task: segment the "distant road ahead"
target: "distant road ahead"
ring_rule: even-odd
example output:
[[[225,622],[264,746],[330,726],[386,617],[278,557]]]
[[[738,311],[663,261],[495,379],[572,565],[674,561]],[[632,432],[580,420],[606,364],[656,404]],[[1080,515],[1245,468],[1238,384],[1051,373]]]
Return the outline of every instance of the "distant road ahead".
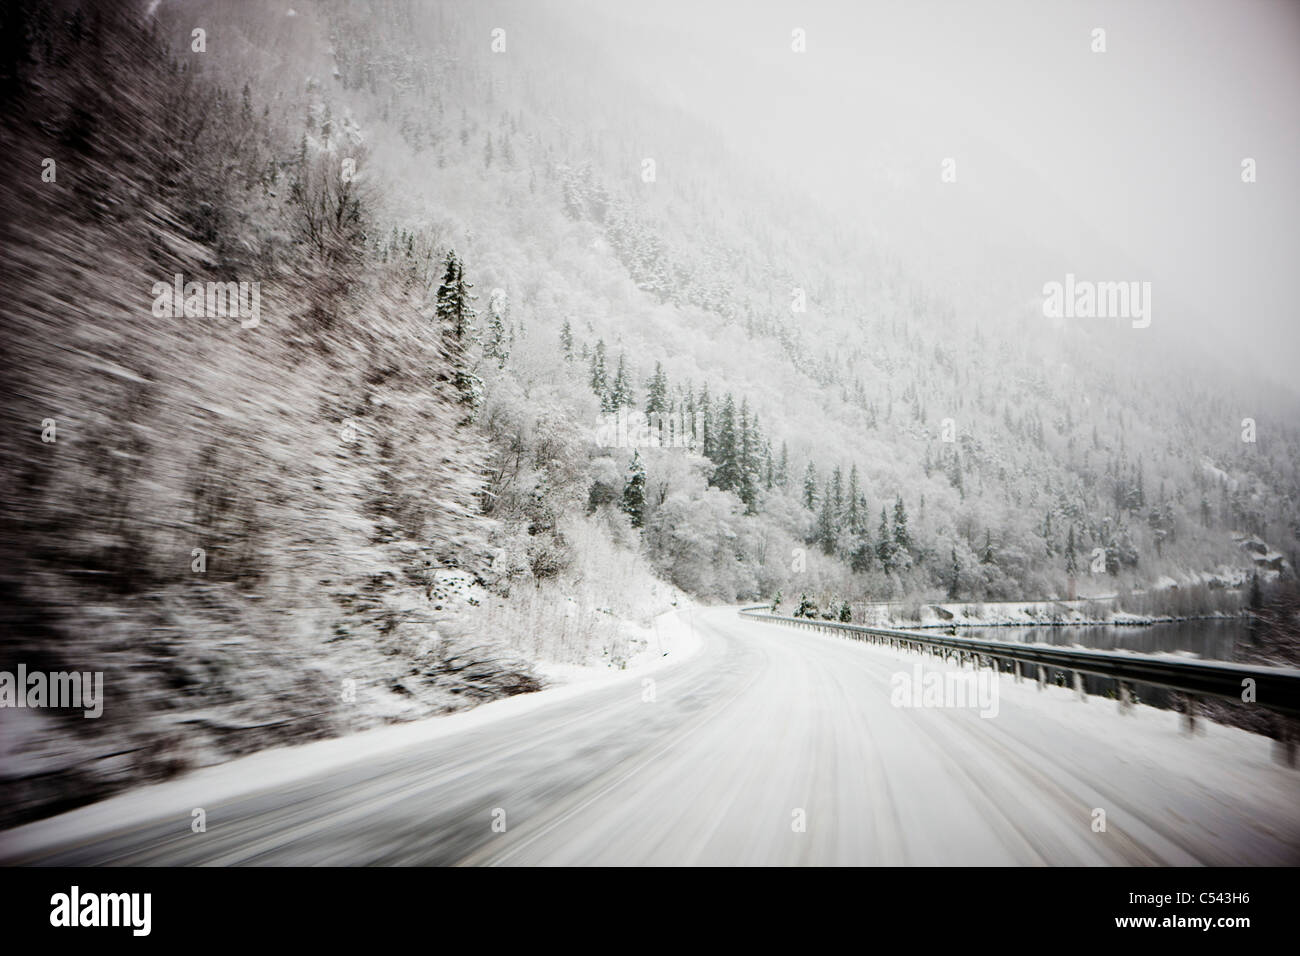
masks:
[[[1076,702],[1064,690],[1001,679],[998,716],[984,720],[975,709],[906,709],[891,705],[891,675],[912,669],[917,656],[742,619],[731,608],[684,612],[704,641],[699,654],[654,673],[653,702],[639,677],[402,750],[361,759],[343,768],[304,777],[290,787],[257,790],[207,806],[207,833],[190,832],[191,805],[152,804],[149,813],[62,846],[58,819],[0,835],[0,863],[151,865],[450,864],[1283,864],[1300,862],[1300,774],[1269,762],[1268,741],[1217,725],[1195,739],[1180,734],[1175,715],[1139,707],[1134,715],[1119,715],[1112,701]],[[1106,832],[1093,831],[1096,809],[1105,809]],[[505,832],[493,832],[494,810],[504,811]]]

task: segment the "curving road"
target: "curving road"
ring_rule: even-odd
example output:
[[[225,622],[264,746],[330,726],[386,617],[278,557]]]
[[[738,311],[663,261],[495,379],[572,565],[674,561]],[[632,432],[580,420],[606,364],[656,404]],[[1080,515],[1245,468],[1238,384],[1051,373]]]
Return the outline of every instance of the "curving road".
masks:
[[[1196,739],[1179,734],[1175,715],[1143,708],[1122,717],[1109,701],[1076,702],[1063,690],[1001,680],[999,715],[989,719],[962,708],[907,709],[891,705],[891,677],[920,660],[913,655],[738,618],[733,608],[682,612],[704,642],[696,655],[652,673],[653,701],[639,676],[536,707],[531,711],[265,789],[250,781],[247,792],[207,806],[207,833],[193,834],[189,805],[155,804],[144,818],[119,821],[64,843],[58,819],[24,828],[22,840],[0,839],[0,862],[72,865],[533,864],[989,864],[1280,864],[1300,862],[1300,775],[1270,762],[1267,741],[1217,725]],[[1096,808],[1106,810],[1106,832],[1092,829]]]

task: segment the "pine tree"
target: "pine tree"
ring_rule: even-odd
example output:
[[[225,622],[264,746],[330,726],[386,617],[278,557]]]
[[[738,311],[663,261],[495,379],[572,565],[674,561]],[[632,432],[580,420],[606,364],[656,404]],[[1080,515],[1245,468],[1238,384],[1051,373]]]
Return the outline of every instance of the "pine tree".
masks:
[[[816,470],[813,462],[809,461],[805,471],[803,497],[803,503],[805,508],[811,511],[815,510],[818,498],[817,491],[817,481]]]
[[[847,499],[848,499],[847,512],[845,523],[850,532],[856,535],[861,531],[867,516],[860,511],[860,492],[858,471],[856,463],[851,466],[848,484]]]
[[[452,249],[446,256],[443,279],[436,293],[436,318],[453,365],[453,381],[460,403],[475,408],[481,400],[481,382],[471,370],[469,363],[469,351],[475,339],[473,320],[477,313],[470,304],[475,297],[469,292],[473,286],[465,281],[462,264]]]
[[[876,555],[882,567],[887,573],[893,570],[894,562],[894,546],[889,529],[886,509],[882,506],[881,511]]]
[[[869,534],[864,527],[861,534],[857,537],[855,546],[850,556],[850,569],[855,573],[865,573],[871,569],[875,555]]]
[[[816,540],[824,554],[829,555],[834,554],[836,533],[832,485],[828,479],[825,491],[822,497],[821,506],[816,525]]]
[[[1105,561],[1106,571],[1113,577],[1118,576],[1119,571],[1121,566],[1119,544],[1113,537],[1108,543],[1105,552]]]
[[[469,304],[475,297],[469,291],[473,287],[464,280],[463,265],[452,250],[448,252],[445,261],[444,277],[437,291],[436,313],[441,325],[456,343],[467,348],[476,332],[472,323],[477,314]]]
[[[642,528],[644,523],[646,474],[638,452],[635,451],[628,470],[628,477],[623,490],[621,509],[629,515],[633,528]]]
[[[901,495],[899,495],[894,506],[894,531],[893,531],[895,550],[896,554],[905,554],[911,551],[912,543],[907,525],[907,516]]]
[[[591,388],[597,397],[601,399],[603,411],[605,409],[608,386],[605,356],[605,346],[603,339],[598,341],[592,354],[590,364],[590,375],[589,380]]]
[[[573,354],[573,338],[570,323],[567,318],[563,324],[560,335],[562,351],[566,362],[572,362],[574,357]]]
[[[787,489],[789,482],[789,459],[787,443],[783,441],[781,449],[781,453],[776,471],[776,484],[783,489]]]
[[[740,457],[740,445],[735,414],[735,407],[733,397],[729,394],[725,397],[719,418],[717,438],[715,442],[713,459],[716,465],[712,478],[712,484],[724,491],[738,491],[742,483],[742,475]]]
[[[1066,547],[1066,560],[1065,569],[1068,575],[1072,577],[1077,574],[1076,547],[1074,526],[1071,525],[1068,532]]]
[[[986,539],[982,555],[980,560],[982,564],[993,564],[995,559],[991,541],[991,530],[986,528]]]
[[[830,489],[831,505],[831,513],[834,523],[838,525],[844,512],[844,497],[842,468],[837,464],[833,470]]]
[[[624,353],[620,353],[619,360],[614,381],[610,390],[609,403],[611,412],[626,407],[633,407],[635,403],[630,380],[626,370]]]
[[[746,505],[747,513],[756,513],[760,478],[760,458],[761,444],[756,418],[751,416],[747,401],[743,398],[741,406],[738,430],[738,451],[739,481],[737,489],[738,495]]]
[[[699,419],[701,432],[698,438],[701,454],[708,459],[716,463],[715,450],[715,423],[713,406],[706,383],[702,388],[699,397],[697,415]]]
[[[816,618],[817,614],[817,607],[808,597],[806,593],[801,593],[799,606],[794,615],[796,617]]]
[[[454,328],[459,322],[457,311],[458,305],[455,299],[458,275],[459,263],[454,250],[449,250],[444,261],[444,275],[436,294],[436,313],[437,317],[444,328]]]
[[[685,389],[680,405],[684,421],[685,435],[689,437],[692,448],[698,450],[701,439],[699,432],[700,425],[697,419],[695,398],[689,382]]]
[[[954,547],[951,551],[951,569],[947,596],[949,600],[956,600],[959,595],[959,586],[960,566]]]
[[[497,290],[489,300],[489,318],[483,355],[497,360],[498,368],[504,368],[509,356],[505,314],[508,310],[508,302],[503,291]]]
[[[664,416],[668,409],[668,382],[660,362],[656,362],[654,374],[647,387],[647,397],[645,411],[647,416],[656,415]]]

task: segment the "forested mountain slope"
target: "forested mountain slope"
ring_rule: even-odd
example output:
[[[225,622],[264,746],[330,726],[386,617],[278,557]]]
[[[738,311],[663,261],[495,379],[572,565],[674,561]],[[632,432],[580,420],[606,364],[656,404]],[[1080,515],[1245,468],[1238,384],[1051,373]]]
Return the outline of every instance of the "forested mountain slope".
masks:
[[[990,274],[985,289],[971,290],[966,264],[900,260],[890,242],[891,221],[856,222],[823,207],[757,157],[729,153],[709,127],[657,95],[656,78],[618,69],[618,49],[605,50],[584,35],[584,20],[559,5],[526,11],[509,4],[426,14],[382,5],[329,8],[340,99],[382,120],[372,131],[404,187],[400,208],[431,249],[455,245],[481,289],[504,289],[512,326],[524,333],[505,365],[497,400],[518,385],[535,422],[560,414],[535,403],[539,384],[585,426],[620,407],[690,422],[699,458],[676,448],[638,450],[649,493],[635,516],[653,563],[678,583],[729,601],[796,587],[854,597],[947,592],[972,598],[1064,595],[1074,565],[1083,593],[1248,563],[1231,533],[1255,534],[1293,557],[1296,539],[1295,397],[1225,367],[1178,334],[1177,297],[1159,301],[1160,321],[1141,329],[1128,321],[1044,319],[1040,287],[1014,299],[1015,276]],[[593,449],[597,500],[620,501],[634,449]],[[1069,264],[1026,239],[1018,261],[1040,262],[1043,281],[1062,280]],[[1098,547],[1116,580],[1089,580]],[[434,230],[415,212],[425,201],[437,210]],[[368,52],[386,50],[388,69],[376,69]]]

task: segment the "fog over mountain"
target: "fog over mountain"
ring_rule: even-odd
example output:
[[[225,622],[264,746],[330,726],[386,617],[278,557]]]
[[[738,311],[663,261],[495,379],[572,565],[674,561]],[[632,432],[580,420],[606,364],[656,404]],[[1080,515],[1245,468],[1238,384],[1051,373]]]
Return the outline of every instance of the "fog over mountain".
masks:
[[[1288,171],[1300,156],[1296,117],[1300,13],[1290,4],[1149,3],[1145,4],[901,4],[810,4],[793,11],[783,4],[656,5],[653,11],[591,3],[574,22],[575,34],[644,81],[643,88],[689,111],[752,162],[786,174],[802,188],[905,246],[912,266],[940,283],[956,268],[973,284],[1011,280],[1036,295],[1043,270],[1148,278],[1161,290],[1163,322],[1219,355],[1224,350],[1293,387],[1294,308],[1279,280],[1294,260],[1294,220],[1300,209],[1300,188]],[[794,23],[808,31],[809,56],[789,56],[783,39]],[[937,170],[942,157],[958,159],[960,189],[944,189]],[[1240,162],[1249,156],[1272,170],[1242,190]],[[1107,31],[1104,56],[1076,40],[1099,26]]]

